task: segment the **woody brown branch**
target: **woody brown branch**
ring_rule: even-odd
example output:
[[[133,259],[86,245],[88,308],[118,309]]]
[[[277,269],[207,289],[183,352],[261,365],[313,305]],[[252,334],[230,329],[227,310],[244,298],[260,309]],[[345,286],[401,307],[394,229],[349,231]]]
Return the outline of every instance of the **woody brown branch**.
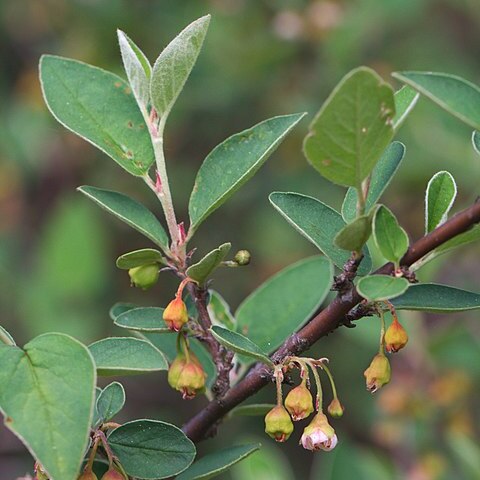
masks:
[[[271,381],[271,372],[264,364],[258,364],[249,371],[245,378],[227,392],[224,397],[215,399],[188,421],[183,427],[184,433],[194,442],[202,441],[209,431],[214,431],[214,427],[230,410],[257,392]],[[350,310],[360,303],[362,298],[353,286],[349,295],[340,292],[333,301],[298,332],[291,335],[271,357],[275,363],[281,362],[287,355],[298,355],[311,347],[314,343],[334,330],[343,323]],[[480,221],[480,202],[477,202],[468,208],[457,214],[445,223],[412,244],[400,262],[401,266],[408,267],[442,244],[456,236],[468,230]],[[377,270],[374,274],[393,274],[394,267],[392,263],[387,263]]]

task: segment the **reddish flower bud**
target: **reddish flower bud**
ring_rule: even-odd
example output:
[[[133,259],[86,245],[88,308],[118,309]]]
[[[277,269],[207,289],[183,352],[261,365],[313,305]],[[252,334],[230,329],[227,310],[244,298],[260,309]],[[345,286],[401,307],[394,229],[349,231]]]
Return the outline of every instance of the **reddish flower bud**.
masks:
[[[181,297],[182,296],[178,296],[168,304],[163,313],[163,319],[170,330],[179,331],[182,327],[188,320],[188,315],[187,308]]]
[[[385,347],[388,353],[392,353],[397,352],[401,349],[407,344],[408,340],[408,336],[406,331],[400,323],[395,319],[394,320],[387,330],[385,334]]]
[[[183,353],[179,353],[170,366],[168,373],[168,382],[171,387],[181,392],[184,399],[191,399],[195,397],[197,393],[203,393],[205,389],[205,381],[206,375],[200,362],[196,356],[191,352],[189,352],[189,360]]]
[[[132,285],[133,285],[144,290],[148,289],[155,285],[159,277],[159,269],[157,264],[149,264],[129,269],[128,273],[130,277]]]
[[[329,405],[327,410],[328,410],[329,415],[333,417],[334,418],[338,418],[342,417],[344,412],[344,408],[338,399],[339,398],[334,398]]]
[[[77,480],[98,480],[98,478],[94,472],[89,468],[86,468],[83,472],[78,478]]]
[[[326,416],[321,411],[315,416],[310,424],[305,428],[301,438],[301,443],[304,448],[308,450],[315,451],[321,450],[328,451],[332,450],[337,445],[338,440],[334,430],[329,424]]]
[[[126,480],[123,474],[119,472],[119,471],[112,467],[102,476],[101,480]]]
[[[365,370],[364,375],[366,379],[366,385],[368,390],[373,393],[375,392],[384,385],[389,383],[391,376],[391,369],[390,364],[387,358],[383,353],[378,353],[373,359],[369,367]]]
[[[301,420],[308,417],[314,410],[312,396],[309,390],[304,383],[302,383],[290,391],[287,396],[284,403],[286,409],[289,413],[294,421]]]
[[[265,432],[277,442],[285,442],[290,436],[294,428],[292,421],[288,412],[283,406],[279,405],[270,410],[265,417]]]

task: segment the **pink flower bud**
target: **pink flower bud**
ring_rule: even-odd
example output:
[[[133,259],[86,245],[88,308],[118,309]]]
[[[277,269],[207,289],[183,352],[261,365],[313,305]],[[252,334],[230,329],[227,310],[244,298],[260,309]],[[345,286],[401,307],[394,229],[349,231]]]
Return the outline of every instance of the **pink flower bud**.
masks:
[[[305,428],[301,438],[301,443],[304,448],[308,450],[315,451],[321,450],[328,451],[332,450],[337,444],[338,440],[334,430],[330,425],[325,415],[321,411],[315,416],[310,424]]]
[[[302,383],[289,392],[285,400],[285,407],[290,414],[293,420],[296,421],[306,418],[314,411],[312,395],[304,383]]]
[[[265,431],[267,434],[278,442],[285,442],[290,436],[294,428],[292,421],[288,412],[283,406],[279,405],[270,410],[265,417]]]
[[[163,313],[163,319],[170,330],[179,331],[182,327],[188,320],[188,315],[187,308],[180,295],[171,301],[165,309]]]

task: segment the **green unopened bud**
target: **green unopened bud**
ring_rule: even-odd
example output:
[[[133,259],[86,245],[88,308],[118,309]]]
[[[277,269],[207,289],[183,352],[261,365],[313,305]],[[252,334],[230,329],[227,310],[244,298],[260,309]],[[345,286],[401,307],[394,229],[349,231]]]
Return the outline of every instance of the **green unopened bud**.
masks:
[[[165,309],[163,313],[163,319],[170,330],[179,331],[182,327],[188,320],[188,315],[187,308],[180,295],[173,300],[171,301]]]
[[[149,264],[136,267],[132,268],[128,271],[131,281],[132,285],[145,290],[155,285],[158,280],[159,274],[159,269],[157,264]]]
[[[327,410],[330,416],[334,418],[338,418],[342,417],[344,412],[344,408],[338,399],[339,398],[334,398],[329,405]]]
[[[183,353],[179,353],[170,366],[168,373],[168,382],[171,387],[181,392],[184,399],[192,399],[199,393],[203,393],[205,390],[205,381],[206,375],[200,362],[196,356],[191,352],[189,352],[189,359]]]
[[[305,428],[301,438],[301,442],[300,442],[305,449],[313,451],[321,450],[328,451],[332,450],[339,442],[334,430],[328,422],[327,418],[321,411],[315,416],[310,424]]]
[[[245,266],[249,264],[251,260],[251,255],[249,251],[247,250],[240,250],[234,255],[234,260],[237,264],[241,266]]]
[[[387,358],[383,353],[378,353],[373,359],[369,367],[365,370],[364,375],[366,379],[366,385],[368,390],[373,393],[386,384],[388,384],[391,378],[391,369],[390,364]]]
[[[77,480],[98,480],[98,478],[94,472],[89,468],[86,468],[83,472],[78,478]]]
[[[290,391],[287,396],[284,403],[287,410],[290,414],[293,420],[296,421],[306,418],[314,411],[312,395],[304,382]]]
[[[385,347],[388,353],[392,353],[397,352],[401,349],[407,344],[408,340],[408,335],[406,331],[402,325],[395,319],[392,323],[387,330],[385,334]]]
[[[102,476],[101,480],[126,480],[124,475],[114,468],[112,467]]]
[[[267,434],[278,442],[285,442],[290,436],[294,429],[294,427],[290,416],[287,410],[282,405],[278,405],[268,412],[265,418],[265,431]]]

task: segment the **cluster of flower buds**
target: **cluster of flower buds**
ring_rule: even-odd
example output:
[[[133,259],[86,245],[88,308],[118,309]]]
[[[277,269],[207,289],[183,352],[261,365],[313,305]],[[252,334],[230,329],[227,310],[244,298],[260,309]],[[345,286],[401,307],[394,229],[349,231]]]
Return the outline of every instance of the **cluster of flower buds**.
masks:
[[[325,364],[326,359],[318,360],[295,357],[288,357],[283,365],[276,367],[274,373],[277,389],[277,405],[268,412],[265,418],[265,432],[278,442],[285,442],[291,435],[294,429],[293,422],[305,419],[317,411],[311,422],[304,430],[300,442],[305,449],[313,451],[321,450],[330,451],[336,446],[338,440],[333,428],[322,411],[322,393],[319,375],[316,368],[320,368],[326,372],[331,383],[334,397],[328,408],[329,415],[339,418],[343,413],[343,407],[338,399],[332,375]],[[283,402],[282,395],[283,372],[296,366],[300,367],[302,382],[290,391]],[[309,388],[309,377],[308,368],[310,368],[315,378],[317,393],[315,404],[312,394]]]
[[[382,321],[382,326],[380,336],[380,342],[379,353],[374,357],[369,366],[364,373],[366,381],[366,386],[369,391],[373,393],[390,382],[391,376],[391,368],[390,363],[384,352],[394,353],[405,347],[408,341],[408,335],[404,328],[399,322],[395,311],[392,305],[386,301],[387,306],[391,312],[393,317],[393,321],[385,333],[385,323],[383,311],[379,309],[379,314]]]
[[[168,382],[171,387],[182,393],[183,399],[193,399],[197,394],[205,392],[205,384],[206,374],[199,360],[189,348],[183,335],[179,335],[179,344],[183,343],[182,348],[182,352],[179,346],[177,356],[170,366],[168,373]]]
[[[152,264],[143,265],[129,269],[128,273],[133,286],[146,290],[150,288],[157,283],[159,276],[159,269],[158,264],[154,263]]]

